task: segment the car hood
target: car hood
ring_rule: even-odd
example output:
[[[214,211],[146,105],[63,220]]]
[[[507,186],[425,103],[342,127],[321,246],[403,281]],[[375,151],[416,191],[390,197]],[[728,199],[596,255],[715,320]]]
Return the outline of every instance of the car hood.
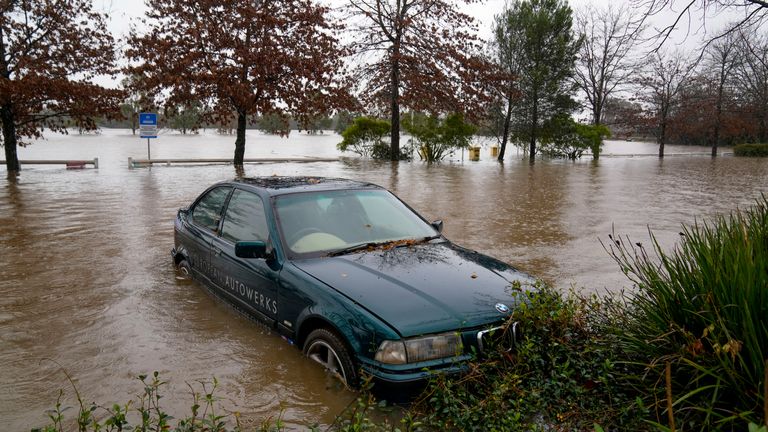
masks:
[[[533,284],[533,278],[496,259],[454,245],[447,241],[387,249],[377,250],[340,256],[293,261],[297,267],[341,293],[379,317],[404,337],[473,327],[501,320],[510,313],[497,310],[496,304],[501,303],[513,309],[521,299],[515,280],[525,289]]]

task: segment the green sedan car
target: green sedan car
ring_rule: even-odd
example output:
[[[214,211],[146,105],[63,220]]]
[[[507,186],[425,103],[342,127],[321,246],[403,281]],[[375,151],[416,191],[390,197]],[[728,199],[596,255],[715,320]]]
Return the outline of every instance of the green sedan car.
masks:
[[[428,222],[389,191],[374,184],[349,180],[311,177],[268,177],[239,179],[210,186],[187,208],[179,210],[175,222],[175,245],[171,254],[179,271],[194,278],[242,312],[266,323],[351,388],[358,384],[361,372],[374,376],[376,381],[398,385],[427,378],[430,374],[461,372],[470,358],[482,354],[492,343],[512,344],[517,332],[517,323],[508,323],[510,313],[525,298],[521,293],[535,282],[531,277],[498,260],[454,244],[441,235],[442,221]]]

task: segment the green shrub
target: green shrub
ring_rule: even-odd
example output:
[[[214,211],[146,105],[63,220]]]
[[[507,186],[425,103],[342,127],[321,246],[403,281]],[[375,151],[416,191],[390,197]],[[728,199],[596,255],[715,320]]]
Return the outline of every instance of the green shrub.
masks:
[[[417,149],[421,159],[430,162],[440,161],[451,152],[457,149],[466,148],[470,146],[472,136],[476,131],[475,127],[465,122],[463,116],[457,113],[451,114],[441,119],[436,116],[417,113],[403,118],[403,127],[412,137],[409,141],[412,146]]]
[[[645,402],[656,412],[657,423],[670,424],[668,405],[672,403],[675,422],[686,429],[712,430],[717,429],[745,429],[749,421],[765,425],[768,408],[765,398],[768,348],[768,201],[763,196],[752,209],[683,228],[678,247],[668,253],[663,251],[653,235],[651,253],[641,244],[632,244],[629,239],[611,238],[610,252],[625,273],[637,286],[636,292],[628,295],[624,327],[620,340],[629,360],[643,369],[642,373],[628,377],[645,396]],[[671,365],[671,380],[666,380],[666,363]],[[665,394],[669,389],[673,394],[670,402]]]
[[[580,158],[585,150],[590,150],[594,159],[598,159],[602,149],[603,141],[611,136],[610,130],[604,125],[581,124],[572,119],[569,115],[558,115],[546,122],[542,131],[541,142],[541,152],[550,157],[562,157],[572,159]]]
[[[343,140],[336,146],[341,152],[350,151],[365,157],[372,157],[376,159],[388,159],[391,152],[389,142],[384,138],[388,138],[391,131],[390,123],[384,120],[366,117],[358,117],[341,133]]]
[[[734,156],[757,157],[768,157],[768,144],[742,144],[734,146]]]
[[[594,296],[586,298],[573,294],[566,296],[551,288],[540,286],[538,290],[526,292],[528,302],[513,313],[512,320],[523,323],[524,337],[513,354],[502,351],[495,352],[488,358],[471,364],[469,373],[459,377],[437,376],[413,408],[420,412],[420,420],[435,428],[451,430],[476,431],[498,430],[509,431],[528,431],[533,429],[572,430],[591,429],[595,422],[609,429],[636,430],[645,414],[643,408],[635,403],[635,396],[622,390],[615,377],[625,374],[619,362],[619,353],[615,348],[617,338],[613,320],[606,312],[604,301]]]

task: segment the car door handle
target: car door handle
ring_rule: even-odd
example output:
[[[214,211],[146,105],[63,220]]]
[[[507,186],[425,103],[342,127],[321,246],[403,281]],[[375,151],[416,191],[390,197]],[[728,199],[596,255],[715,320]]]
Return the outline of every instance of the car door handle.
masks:
[[[215,255],[217,256],[221,255],[222,251],[221,249],[217,247],[214,247],[212,248]]]

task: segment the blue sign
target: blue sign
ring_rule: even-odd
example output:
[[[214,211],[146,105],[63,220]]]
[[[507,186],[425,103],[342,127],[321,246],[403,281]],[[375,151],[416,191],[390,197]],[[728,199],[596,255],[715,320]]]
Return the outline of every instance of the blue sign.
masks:
[[[139,113],[140,137],[142,138],[157,138],[157,113]]]
[[[140,125],[157,125],[157,113],[140,113],[139,117],[139,121]]]

